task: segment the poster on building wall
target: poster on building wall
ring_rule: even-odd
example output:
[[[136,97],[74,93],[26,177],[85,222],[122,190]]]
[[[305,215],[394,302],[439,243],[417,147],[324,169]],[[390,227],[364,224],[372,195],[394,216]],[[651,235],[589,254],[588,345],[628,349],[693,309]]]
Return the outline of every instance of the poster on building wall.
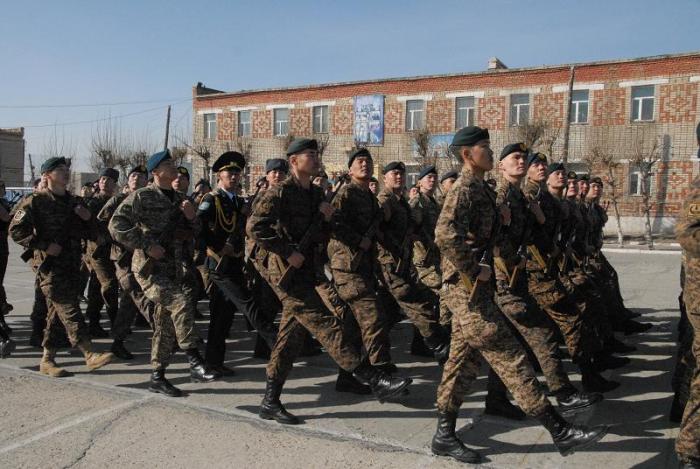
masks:
[[[384,95],[370,95],[368,96],[358,96],[354,98],[354,140],[359,143],[369,146],[379,146],[383,145],[384,129]]]

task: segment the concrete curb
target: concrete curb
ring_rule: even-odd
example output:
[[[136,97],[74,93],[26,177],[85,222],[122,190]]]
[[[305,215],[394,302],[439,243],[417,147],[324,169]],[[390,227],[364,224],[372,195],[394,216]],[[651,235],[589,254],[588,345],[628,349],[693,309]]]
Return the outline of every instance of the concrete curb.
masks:
[[[608,253],[622,253],[643,254],[672,255],[676,255],[681,256],[681,250],[659,249],[650,250],[646,249],[622,248],[611,248],[603,247],[601,251]]]

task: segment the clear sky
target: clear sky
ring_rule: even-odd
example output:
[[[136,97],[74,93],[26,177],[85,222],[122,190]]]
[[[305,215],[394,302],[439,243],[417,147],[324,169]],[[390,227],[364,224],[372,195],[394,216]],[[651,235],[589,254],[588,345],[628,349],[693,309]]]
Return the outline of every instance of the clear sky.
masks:
[[[79,168],[86,168],[90,141],[98,123],[62,124],[110,118],[126,138],[146,142],[154,148],[162,144],[166,104],[173,104],[174,133],[191,132],[191,87],[198,82],[225,91],[340,81],[484,70],[489,57],[498,56],[508,67],[518,67],[635,57],[700,50],[700,0],[636,1],[511,1],[365,0],[347,1],[155,1],[141,0],[99,1],[25,1],[2,2],[0,21],[0,127],[26,127],[27,151],[41,161],[56,140],[77,155]]]

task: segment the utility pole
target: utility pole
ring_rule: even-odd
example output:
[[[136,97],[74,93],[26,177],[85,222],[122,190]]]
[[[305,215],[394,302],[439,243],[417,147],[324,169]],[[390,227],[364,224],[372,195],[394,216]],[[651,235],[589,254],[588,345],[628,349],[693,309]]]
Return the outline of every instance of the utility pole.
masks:
[[[568,91],[565,109],[565,124],[564,129],[563,142],[562,155],[560,161],[564,164],[566,164],[568,160],[569,145],[570,125],[571,102],[572,98],[575,73],[575,66],[571,66],[570,71],[570,75],[568,87]]]
[[[28,154],[28,156],[30,168],[31,181],[33,185],[33,183],[35,179],[35,166],[33,165],[32,158],[31,154]]]
[[[168,105],[167,112],[166,122],[165,135],[164,146],[164,150],[167,150],[168,146],[169,134],[169,130],[171,114],[171,105]]]

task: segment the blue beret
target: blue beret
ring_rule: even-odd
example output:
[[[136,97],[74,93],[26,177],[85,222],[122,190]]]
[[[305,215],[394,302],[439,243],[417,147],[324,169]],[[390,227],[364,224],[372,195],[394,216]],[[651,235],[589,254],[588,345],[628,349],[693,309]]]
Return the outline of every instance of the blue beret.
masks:
[[[358,148],[354,149],[349,155],[348,165],[348,169],[352,164],[355,158],[360,157],[366,157],[372,159],[372,156],[368,149],[363,147],[364,148]]]
[[[551,163],[548,167],[548,173],[551,173],[557,171],[566,171],[564,164],[560,162],[556,162],[558,163]]]
[[[536,162],[541,162],[545,164],[547,163],[547,159],[546,155],[543,154],[538,152],[531,152],[528,154],[527,161],[527,167],[529,168],[530,166]]]
[[[418,181],[429,174],[433,174],[437,175],[437,171],[434,165],[429,165],[421,170],[418,176]]]
[[[51,171],[55,169],[61,165],[68,165],[67,161],[65,157],[51,157],[44,162],[41,166],[40,170],[42,174]]]
[[[148,175],[147,174],[147,170],[145,165],[141,164],[142,165],[137,165],[132,168],[129,172],[128,175],[130,175],[133,173],[140,173]]]
[[[405,164],[402,162],[398,161],[394,161],[389,163],[383,168],[383,174],[385,174],[393,170],[399,170],[405,172]]]
[[[99,176],[102,177],[107,177],[113,179],[115,182],[119,180],[119,172],[116,170],[112,168],[105,168],[100,172]]]
[[[292,141],[287,149],[286,155],[289,156],[300,153],[308,149],[318,150],[318,144],[317,140],[313,139],[303,138],[297,138]]]
[[[443,174],[443,175],[440,179],[440,183],[444,182],[445,180],[453,178],[456,179],[458,178],[458,174],[457,171],[453,170],[451,170],[447,172]]]
[[[279,158],[274,158],[272,159],[268,159],[266,162],[265,172],[268,173],[272,171],[279,171],[287,173],[288,171],[288,163],[285,159]]]
[[[222,154],[214,163],[212,167],[213,172],[218,172],[223,170],[227,170],[242,171],[246,164],[245,157],[241,153],[234,151],[229,151]]]
[[[164,161],[172,159],[170,153],[168,149],[155,153],[148,159],[146,166],[148,172],[152,172],[158,165]]]
[[[499,160],[502,160],[509,155],[516,152],[527,153],[527,146],[521,142],[516,143],[512,143],[505,146],[501,152]]]
[[[454,135],[451,146],[472,146],[482,140],[490,139],[489,133],[488,129],[483,129],[477,126],[469,126],[461,129]]]

